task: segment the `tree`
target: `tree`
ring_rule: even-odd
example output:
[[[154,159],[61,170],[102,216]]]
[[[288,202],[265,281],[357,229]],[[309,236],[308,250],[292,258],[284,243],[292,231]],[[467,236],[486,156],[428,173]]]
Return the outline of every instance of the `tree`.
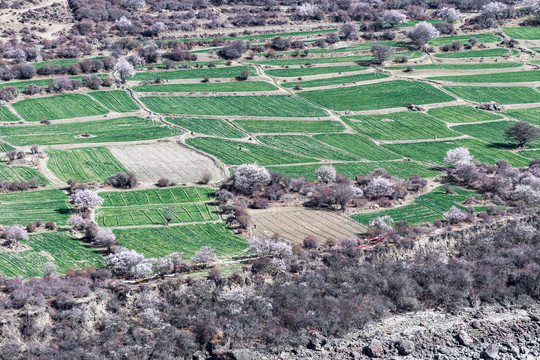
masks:
[[[384,63],[392,54],[393,53],[390,47],[385,45],[374,44],[373,46],[372,44],[371,52],[373,55],[371,62],[376,65],[380,65]]]
[[[135,68],[127,61],[124,60],[117,62],[115,66],[114,67],[114,71],[118,72],[120,75],[122,82],[125,82],[125,78],[126,76],[130,76],[130,77],[135,75]]]
[[[417,24],[415,26],[409,35],[410,38],[415,45],[420,48],[427,44],[430,39],[435,38],[439,35],[439,31],[431,24],[424,21]]]
[[[362,189],[358,189],[348,184],[344,183],[338,183],[333,186],[335,197],[335,202],[341,206],[341,210],[345,210],[347,205],[353,198],[358,197],[363,195]]]
[[[347,22],[339,28],[339,37],[343,40],[357,40],[358,38],[359,27],[355,24],[351,22]]]
[[[112,231],[111,229],[99,229],[97,233],[94,238],[94,240],[99,246],[107,248],[109,251],[112,246],[116,245],[116,237]]]
[[[90,209],[94,209],[99,207],[104,203],[104,199],[94,192],[89,190],[76,190],[71,196],[74,206],[79,208],[83,211]]]
[[[388,23],[393,27],[396,25],[407,22],[407,16],[404,14],[396,10],[388,10],[383,13],[383,20]]]
[[[286,243],[281,241],[277,241],[265,238],[252,238],[248,240],[249,246],[249,250],[255,252],[259,257],[270,256],[281,258],[285,258],[292,255],[292,249],[290,245]]]
[[[394,223],[394,221],[391,216],[386,215],[384,216],[380,216],[373,219],[369,222],[369,226],[371,227],[375,227],[386,231],[391,230]]]
[[[448,150],[444,159],[444,162],[449,165],[455,166],[467,164],[471,163],[473,157],[470,153],[468,149],[464,147],[460,147]]]
[[[335,180],[336,178],[336,170],[333,166],[329,165],[323,165],[318,169],[316,170],[316,174],[319,181],[326,183],[328,183]]]
[[[166,210],[165,211],[163,216],[166,222],[167,227],[172,220],[173,220],[175,215],[176,209],[174,206],[168,206]]]
[[[390,180],[386,178],[380,176],[372,179],[367,185],[364,189],[364,195],[369,198],[390,197],[394,193],[395,189],[395,184]]]
[[[110,268],[116,273],[121,274],[129,274],[134,266],[144,261],[145,257],[141,254],[133,250],[129,250],[122,247],[118,247],[114,253],[107,256],[106,259]]]
[[[460,11],[454,8],[444,7],[437,12],[437,13],[441,19],[442,19],[447,22],[454,22],[458,20],[460,15]]]
[[[13,226],[8,226],[4,228],[3,232],[4,236],[5,239],[11,242],[13,242],[21,240],[27,240],[30,238],[29,237],[26,230],[23,226],[19,225],[11,225]]]
[[[539,138],[540,138],[540,133],[537,127],[529,123],[522,121],[520,121],[508,127],[505,131],[505,135],[508,140],[518,142],[518,147],[523,148],[529,143]]]
[[[467,219],[468,215],[467,213],[459,209],[455,206],[452,206],[449,210],[443,214],[443,216],[446,220],[452,224],[456,224],[463,221]]]
[[[213,262],[217,260],[217,256],[215,254],[215,249],[212,248],[208,246],[202,246],[195,254],[191,259],[194,263],[206,263]]]
[[[243,69],[240,74],[237,78],[237,80],[242,81],[247,81],[250,75],[250,71],[246,69]]]
[[[123,16],[119,18],[121,19],[116,20],[115,23],[115,27],[120,31],[122,36],[133,28],[132,22],[124,16]]]
[[[254,191],[269,183],[271,179],[271,176],[269,172],[266,168],[258,166],[257,164],[243,164],[237,168],[234,172],[234,187],[238,190],[246,194],[250,194]]]
[[[491,18],[495,18],[496,19],[500,17],[507,8],[507,5],[501,2],[497,1],[496,2],[492,2],[482,7],[481,12],[481,14],[485,17]]]

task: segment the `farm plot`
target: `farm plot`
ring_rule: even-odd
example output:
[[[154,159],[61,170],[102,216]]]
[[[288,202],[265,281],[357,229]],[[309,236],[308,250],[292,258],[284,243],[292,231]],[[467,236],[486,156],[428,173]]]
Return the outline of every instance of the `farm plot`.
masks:
[[[4,106],[0,106],[0,122],[14,122],[19,121],[19,118],[12,113],[10,111],[8,108]]]
[[[517,82],[529,82],[540,81],[540,71],[534,70],[536,71],[527,71],[505,72],[499,73],[479,74],[469,75],[447,76],[428,77],[428,79],[456,82],[477,83],[494,83]]]
[[[250,211],[252,225],[250,226],[249,231],[253,236],[270,238],[276,234],[290,242],[301,243],[308,236],[313,236],[322,242],[328,239],[333,239],[337,240],[345,238],[353,238],[365,233],[365,227],[349,218],[330,211],[326,211],[292,208],[272,208],[265,210],[258,210]]]
[[[420,112],[400,112],[391,114],[377,115],[357,115],[349,117],[341,117],[347,124],[356,131],[371,138],[379,140],[405,140],[442,138],[460,136],[456,132],[449,130],[443,122]]]
[[[272,96],[239,96],[187,97],[180,96],[174,97],[142,97],[141,100],[151,110],[159,113],[168,114],[216,115],[217,116],[251,116],[284,117],[326,117],[328,114],[324,110],[314,106],[301,98],[285,95],[276,95]]]
[[[513,118],[521,121],[525,121],[535,125],[540,125],[540,106],[535,108],[515,109],[504,111],[503,114]]]
[[[447,36],[431,39],[428,43],[433,46],[440,46],[446,44],[451,44],[456,41],[458,41],[462,44],[469,43],[469,38],[475,37],[478,41],[478,43],[491,43],[498,42],[502,40],[499,36],[497,36],[490,34],[476,34],[472,35]]]
[[[61,225],[65,223],[71,212],[71,207],[68,203],[68,198],[61,190],[39,190],[4,194],[0,194],[0,225],[7,225],[20,224],[25,225],[31,221],[40,220],[44,222],[50,221],[54,221]]]
[[[453,206],[457,206],[458,208],[465,209],[465,206],[461,205],[470,195],[474,195],[476,193],[456,187],[451,187],[456,194],[447,194],[442,186],[436,188],[429,193],[419,196],[412,204],[392,209],[384,210],[376,212],[352,215],[353,219],[367,226],[371,220],[377,217],[387,215],[391,217],[396,221],[406,221],[412,224],[424,222],[433,222],[434,220],[443,218],[443,213],[447,211]]]
[[[207,137],[186,139],[187,144],[199,150],[210,154],[214,156],[224,163],[231,165],[240,165],[246,163],[252,163],[256,162],[260,165],[290,164],[299,163],[304,163],[317,161],[317,159],[306,157],[272,148],[268,146],[250,143],[233,141]]]
[[[23,181],[29,181],[36,178],[40,183],[47,182],[46,178],[37,170],[29,167],[23,166],[8,166],[0,164],[0,181],[7,181],[11,182],[16,181],[18,182]]]
[[[297,93],[303,97],[322,106],[336,110],[341,111],[349,110],[354,111],[360,111],[389,108],[403,107],[410,103],[418,105],[447,102],[455,99],[432,86],[428,84],[411,81],[396,80],[372,84],[342,88],[323,90],[306,91]]]
[[[215,249],[215,253],[219,256],[236,255],[243,252],[247,247],[247,241],[233,234],[224,223],[210,223],[206,224],[202,224],[162,227],[158,228],[118,229],[114,231],[121,246],[127,247],[143,254],[147,257],[162,257],[170,254],[174,252],[183,252],[186,259],[190,258],[199,250],[201,246],[209,246]]]
[[[4,143],[0,142],[0,153],[10,151],[8,150],[12,150],[15,149],[11,146]]]
[[[200,134],[229,138],[244,138],[246,135],[231,125],[227,121],[220,119],[196,118],[172,118],[168,117],[166,120],[187,130]]]
[[[278,134],[287,133],[304,133],[308,134],[315,133],[325,133],[340,132],[345,130],[343,124],[337,121],[326,120],[314,121],[290,120],[237,120],[233,122],[246,131],[253,133],[265,133],[269,134],[274,133]]]
[[[517,54],[517,50],[512,51],[508,49],[498,48],[494,48],[496,49],[477,50],[463,51],[455,52],[441,53],[433,55],[434,57],[439,58],[470,58],[491,57],[499,57],[507,55],[513,55]]]
[[[245,92],[272,91],[279,90],[276,86],[268,82],[262,81],[249,81],[241,82],[233,81],[231,82],[198,83],[180,84],[157,84],[134,86],[131,88],[137,92]]]
[[[414,174],[427,178],[436,176],[441,173],[437,170],[427,166],[413,162],[395,161],[380,161],[378,162],[339,163],[334,163],[330,164],[326,163],[323,165],[331,165],[335,167],[338,174],[342,174],[348,178],[353,179],[357,176],[362,176],[367,175],[377,169],[383,169],[392,175],[397,176],[402,178],[406,178]],[[308,181],[317,181],[315,171],[324,164],[310,164],[307,165],[271,166],[267,168],[289,177],[295,177],[302,176]]]
[[[507,148],[515,148],[516,144],[509,141],[505,138],[504,133],[507,128],[516,122],[510,121],[501,121],[497,122],[493,122],[481,124],[468,124],[455,126],[451,128],[457,131],[487,142],[496,147]],[[535,141],[527,145],[530,148],[540,147],[540,141]]]
[[[460,140],[446,141],[427,142],[383,145],[383,147],[402,156],[426,163],[440,166],[444,165],[443,160],[448,150],[460,147],[467,147],[476,160],[484,163],[495,164],[498,159],[506,159],[514,166],[523,166],[528,164],[528,160],[521,157],[509,151],[500,148],[494,147],[489,144],[473,139],[464,139]]]
[[[93,181],[102,182],[107,180],[109,176],[121,172],[128,172],[118,160],[117,161],[108,149],[104,147],[89,147],[87,148],[80,148],[65,150],[48,150],[49,159],[47,165],[50,170],[61,180],[65,182],[70,179],[74,179],[80,182],[84,182],[88,180]]]
[[[303,68],[281,69],[274,69],[264,71],[268,75],[278,77],[297,77],[336,73],[347,72],[359,71],[368,69],[367,67],[361,66],[326,66],[322,67],[311,67]]]
[[[360,158],[371,161],[392,160],[397,159],[400,157],[391,153],[369,140],[354,134],[322,134],[320,135],[315,135],[313,138],[336,148],[343,150]]]
[[[529,159],[540,159],[540,150],[526,150],[522,151],[518,151],[517,154],[519,154],[519,155]]]
[[[62,119],[83,117],[101,115],[107,114],[109,111],[104,108],[89,97],[81,94],[64,94],[43,98],[29,99],[20,101],[12,104],[16,111],[27,121],[57,120]]]
[[[503,28],[503,31],[506,35],[515,39],[526,40],[540,40],[540,27],[521,27],[517,28]]]
[[[434,69],[439,70],[462,70],[485,69],[492,69],[511,68],[520,67],[524,64],[513,62],[494,62],[492,63],[476,63],[454,64],[442,64],[444,63],[431,64],[415,65],[411,67],[416,70]],[[406,66],[391,66],[389,67],[385,67],[385,69],[392,70],[403,70],[407,68]]]
[[[256,73],[253,67],[249,66],[237,66],[235,67],[207,68],[201,68],[169,71],[147,72],[138,72],[132,77],[127,79],[130,81],[149,81],[158,79],[166,80],[189,79],[204,79],[205,77],[212,78],[234,78],[240,75],[243,70],[249,70],[251,76],[256,76]]]
[[[334,57],[324,58],[311,58],[289,59],[281,59],[259,60],[248,61],[254,64],[261,64],[278,66],[285,65],[297,65],[316,64],[335,63],[339,63],[368,61],[371,59],[371,55],[361,55],[357,56]]]
[[[296,82],[290,82],[281,84],[282,87],[287,88],[292,88],[300,84],[304,88],[318,87],[334,85],[345,84],[379,79],[388,78],[389,76],[384,74],[376,73],[366,73],[368,74],[363,74],[344,76],[313,80],[304,81]]]
[[[124,113],[138,111],[139,107],[133,99],[129,95],[126,91],[118,90],[113,90],[109,91],[97,91],[89,93],[89,95],[103,105],[108,109],[115,112]]]
[[[57,267],[57,272],[64,273],[69,269],[75,269],[92,267],[96,268],[105,267],[106,263],[105,259],[93,248],[77,240],[73,239],[62,233],[54,232],[31,235],[29,240],[20,242],[30,248],[19,252],[8,252],[0,251],[0,272],[9,277],[14,277],[21,276],[25,278],[45,275],[45,270],[44,265],[49,262],[54,263]]]
[[[258,139],[265,144],[271,146],[298,154],[304,156],[311,156],[320,159],[338,160],[353,161],[357,161],[361,159],[360,155],[352,154],[338,148],[333,147],[314,138],[306,135],[266,135],[264,136],[259,136]]]
[[[142,145],[116,146],[109,148],[114,157],[120,161],[129,171],[133,171],[138,177],[141,182],[148,183],[155,183],[161,178],[167,178],[176,183],[195,183],[201,180],[204,174],[208,171],[212,181],[216,181],[220,179],[224,176],[223,172],[210,158],[184,146],[171,142],[161,142],[156,144]]]
[[[498,120],[503,118],[496,113],[484,111],[465,105],[461,105],[457,106],[444,107],[429,109],[427,112],[428,114],[441,120],[450,123],[465,123],[487,121]]]
[[[90,143],[117,142],[128,141],[157,139],[181,134],[182,131],[159,123],[155,124],[152,120],[136,117],[126,117],[122,118],[62,124],[0,127],[0,137],[4,140],[12,144],[20,146],[27,146],[35,144],[43,145]],[[81,135],[86,133],[90,135],[86,137]]]
[[[215,192],[213,189],[205,187],[171,187],[165,188],[144,190],[122,191],[113,191],[101,192],[100,195],[104,200],[103,207],[117,207],[142,206],[166,204],[179,203],[183,203],[206,202],[212,200]]]
[[[531,103],[540,102],[540,93],[531,88],[518,86],[514,87],[495,87],[491,86],[487,87],[477,86],[446,86],[443,88],[462,98],[470,101],[481,102],[495,101],[504,104],[510,104]]]

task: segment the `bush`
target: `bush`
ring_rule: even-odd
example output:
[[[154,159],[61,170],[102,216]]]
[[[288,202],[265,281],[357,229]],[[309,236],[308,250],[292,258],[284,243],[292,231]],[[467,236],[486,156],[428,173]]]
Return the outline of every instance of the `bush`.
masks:
[[[126,173],[121,172],[110,176],[109,178],[109,182],[113,187],[127,189],[136,187],[139,183],[137,176],[132,172]]]
[[[157,181],[156,186],[161,187],[167,187],[172,185],[172,183],[170,179],[163,177]]]
[[[315,249],[315,250],[319,248],[319,244],[318,240],[315,237],[311,236],[307,236],[303,241],[303,247],[306,249]]]

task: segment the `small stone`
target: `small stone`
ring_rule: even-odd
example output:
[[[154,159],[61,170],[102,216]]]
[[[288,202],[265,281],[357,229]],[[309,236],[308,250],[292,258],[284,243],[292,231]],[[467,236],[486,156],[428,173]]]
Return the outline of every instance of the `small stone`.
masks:
[[[382,342],[378,340],[374,338],[366,348],[365,350],[367,355],[374,358],[383,356],[384,351],[383,347]]]
[[[458,341],[459,341],[461,345],[470,347],[471,346],[473,345],[474,341],[470,335],[468,334],[463,330],[458,334]]]
[[[401,355],[405,356],[411,354],[415,349],[415,345],[412,341],[408,340],[400,340],[397,345],[398,353]]]
[[[481,326],[481,325],[480,321],[476,320],[473,320],[471,323],[471,327],[475,329],[479,329]]]
[[[532,313],[530,313],[529,316],[530,317],[532,321],[536,322],[540,321],[540,315]]]
[[[499,348],[497,345],[493,344],[490,344],[487,349],[481,353],[481,358],[485,360],[498,360],[499,358]]]

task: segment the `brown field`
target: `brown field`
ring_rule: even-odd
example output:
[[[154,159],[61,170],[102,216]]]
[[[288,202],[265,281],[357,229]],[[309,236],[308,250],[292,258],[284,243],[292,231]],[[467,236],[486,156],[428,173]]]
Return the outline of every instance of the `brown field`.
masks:
[[[337,239],[356,237],[365,232],[366,228],[362,225],[345,216],[326,211],[318,210],[312,210],[300,208],[272,208],[265,210],[254,210],[250,211],[251,219],[251,225],[249,229],[250,235],[260,237],[271,237],[276,234],[289,241],[301,243],[306,236],[313,236],[322,242],[328,239]]]
[[[195,151],[173,142],[167,143],[156,143],[145,145],[138,145],[118,146],[110,147],[111,153],[129,170],[134,172],[142,183],[154,183],[161,178],[165,177],[179,184],[188,183],[195,183],[199,181],[206,170],[212,175],[212,181],[216,181],[226,176],[226,172],[218,166],[208,157],[200,154]]]

